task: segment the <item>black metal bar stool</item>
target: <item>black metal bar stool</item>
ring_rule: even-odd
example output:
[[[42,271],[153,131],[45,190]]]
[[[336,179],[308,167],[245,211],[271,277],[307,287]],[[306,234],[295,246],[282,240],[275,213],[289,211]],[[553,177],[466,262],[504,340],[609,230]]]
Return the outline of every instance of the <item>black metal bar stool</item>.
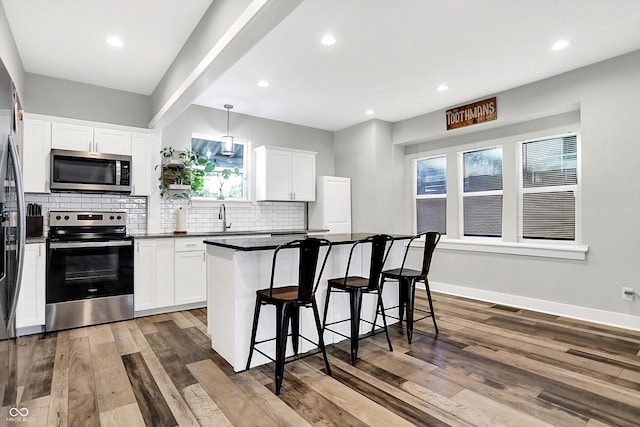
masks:
[[[377,294],[377,308],[382,314],[384,329],[388,342],[389,350],[393,351],[391,342],[389,337],[379,283],[380,276],[385,262],[393,242],[393,237],[381,234],[368,237],[355,242],[351,248],[347,265],[345,276],[340,278],[329,279],[328,283],[323,320],[323,330],[327,330],[351,340],[351,364],[355,366],[358,352],[358,344],[360,337],[360,320],[372,325],[372,335],[377,324],[361,318],[362,295],[369,293]],[[350,299],[350,318],[326,323],[331,291],[349,293]],[[372,243],[369,274],[368,278],[357,276],[349,276],[349,270],[355,248],[362,243]],[[326,327],[347,321],[351,321],[351,328],[350,337],[332,329]]]
[[[286,360],[286,345],[288,337],[291,336],[295,356],[298,356],[299,340],[301,338],[313,344],[318,346],[323,356],[327,374],[332,375],[326,354],[323,336],[315,294],[331,248],[331,241],[324,239],[308,238],[288,242],[281,245],[274,251],[271,274],[270,288],[256,291],[256,301],[251,338],[251,344],[246,369],[249,369],[254,350],[275,362],[275,395],[280,394]],[[274,280],[277,258],[282,249],[299,248],[298,284],[294,285],[274,288]],[[267,304],[275,305],[276,311],[276,337],[256,342],[256,335],[261,307]],[[312,308],[319,341],[315,342],[299,334],[299,311],[300,307]],[[275,359],[261,351],[256,345],[274,340],[276,344],[276,352]],[[315,280],[321,245],[327,247],[320,270]],[[288,334],[290,321],[292,333]],[[318,354],[315,352],[304,355]]]
[[[404,308],[406,315],[406,326],[408,343],[410,344],[412,340],[413,328],[413,323],[424,319],[430,317],[432,318],[436,334],[439,333],[436,322],[428,278],[433,252],[441,237],[440,233],[431,231],[417,234],[410,239],[405,252],[402,263],[400,268],[383,271],[380,286],[380,294],[386,281],[395,281],[399,283],[399,305],[387,309],[399,308],[398,320],[402,324]],[[411,243],[423,236],[425,237],[422,264],[421,270],[415,270],[404,267]],[[415,295],[415,285],[420,282],[424,283],[430,308],[430,311],[419,309],[414,307]],[[418,319],[413,318],[414,310],[426,314]],[[380,311],[376,312],[376,320]],[[390,315],[388,317],[397,318]]]

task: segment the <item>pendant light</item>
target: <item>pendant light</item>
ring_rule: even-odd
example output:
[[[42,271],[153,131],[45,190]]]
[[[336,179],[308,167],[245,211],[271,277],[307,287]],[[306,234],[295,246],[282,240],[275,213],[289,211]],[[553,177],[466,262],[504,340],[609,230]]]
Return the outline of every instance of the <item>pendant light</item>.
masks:
[[[225,104],[224,107],[227,111],[227,134],[221,138],[222,142],[222,146],[221,153],[223,155],[230,156],[234,154],[234,137],[230,135],[229,130],[229,117],[230,111],[233,107],[233,105]]]

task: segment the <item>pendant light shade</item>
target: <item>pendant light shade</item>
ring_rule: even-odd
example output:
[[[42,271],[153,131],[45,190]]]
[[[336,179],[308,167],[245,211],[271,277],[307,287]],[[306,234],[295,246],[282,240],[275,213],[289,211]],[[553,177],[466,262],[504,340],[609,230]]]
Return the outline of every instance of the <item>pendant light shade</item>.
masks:
[[[226,135],[221,138],[222,145],[221,154],[223,155],[230,156],[234,154],[234,137],[230,135],[229,130],[229,119],[230,111],[233,107],[233,105],[225,104],[224,107],[227,111],[227,131]]]

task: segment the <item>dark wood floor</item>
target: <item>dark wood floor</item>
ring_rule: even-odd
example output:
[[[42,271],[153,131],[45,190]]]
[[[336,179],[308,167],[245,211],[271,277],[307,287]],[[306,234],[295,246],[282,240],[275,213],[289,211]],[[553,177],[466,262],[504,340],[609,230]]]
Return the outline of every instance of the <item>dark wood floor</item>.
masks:
[[[124,322],[19,338],[19,381],[18,408],[28,408],[30,414],[19,423],[10,420],[9,409],[15,402],[3,402],[0,424],[27,426],[212,426],[223,425],[248,426],[398,426],[403,425],[452,426],[640,426],[640,333],[435,293],[435,304],[440,333],[436,339],[430,319],[417,323],[412,346],[406,343],[403,327],[390,327],[395,352],[388,352],[383,334],[362,341],[357,367],[351,367],[346,344],[329,346],[333,378],[325,375],[321,358],[313,356],[287,365],[281,396],[273,395],[273,365],[269,365],[236,374],[212,349],[206,333],[206,311],[202,309],[147,317]]]

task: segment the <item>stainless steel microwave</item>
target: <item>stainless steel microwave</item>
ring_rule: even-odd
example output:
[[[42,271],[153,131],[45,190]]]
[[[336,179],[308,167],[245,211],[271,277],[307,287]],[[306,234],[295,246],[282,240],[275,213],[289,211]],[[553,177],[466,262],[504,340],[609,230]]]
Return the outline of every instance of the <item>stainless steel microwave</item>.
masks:
[[[132,160],[131,156],[67,150],[52,149],[51,154],[51,174],[50,187],[51,191],[103,192],[108,193],[131,193],[131,180]]]

